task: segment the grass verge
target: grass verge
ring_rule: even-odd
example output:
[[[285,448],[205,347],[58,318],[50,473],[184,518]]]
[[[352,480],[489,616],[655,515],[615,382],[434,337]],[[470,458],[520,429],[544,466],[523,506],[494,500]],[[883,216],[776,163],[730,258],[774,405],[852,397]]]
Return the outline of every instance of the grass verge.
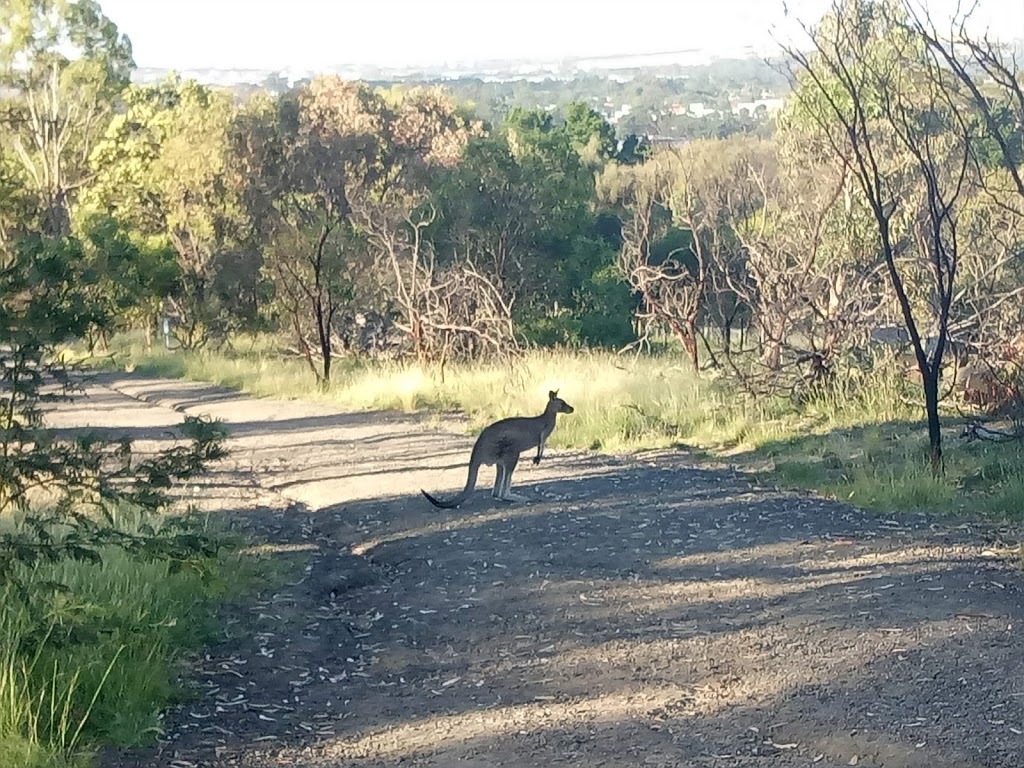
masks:
[[[558,389],[577,411],[561,421],[551,440],[552,446],[583,448],[612,452],[683,446],[761,474],[773,482],[812,490],[884,511],[921,510],[976,513],[1020,520],[1024,512],[1024,445],[967,444],[955,438],[962,420],[948,416],[945,428],[946,477],[935,479],[927,466],[923,409],[913,403],[918,394],[890,365],[859,379],[846,380],[831,396],[800,408],[783,399],[754,399],[705,374],[695,374],[680,357],[669,355],[622,356],[600,351],[537,350],[528,354],[513,370],[501,365],[449,366],[442,381],[438,372],[407,363],[371,363],[348,359],[339,360],[331,390],[320,392],[303,360],[284,358],[272,336],[237,339],[232,352],[194,353],[157,349],[147,352],[138,337],[122,336],[116,340],[107,364],[155,375],[213,382],[259,396],[327,400],[344,409],[461,410],[470,416],[472,431],[504,415],[538,413],[549,389]]]
[[[12,583],[0,590],[0,764],[6,768],[78,768],[92,765],[97,749],[103,745],[131,746],[149,741],[160,732],[160,712],[189,694],[177,681],[181,665],[211,637],[216,603],[245,591],[252,582],[254,565],[226,553],[200,570],[174,570],[167,561],[137,560],[118,548],[103,549],[101,563],[67,560],[25,568],[16,566]],[[8,533],[18,526],[9,520],[2,524]]]

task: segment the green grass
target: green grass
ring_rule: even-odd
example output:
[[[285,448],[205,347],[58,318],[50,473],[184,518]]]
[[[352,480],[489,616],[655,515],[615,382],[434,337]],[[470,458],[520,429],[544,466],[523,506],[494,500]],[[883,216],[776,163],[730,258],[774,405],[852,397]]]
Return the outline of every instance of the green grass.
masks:
[[[1020,445],[966,445],[957,439],[961,419],[946,417],[945,440],[946,476],[934,478],[926,462],[927,440],[917,393],[890,363],[858,378],[845,379],[831,394],[799,409],[783,398],[750,398],[711,374],[695,374],[680,356],[670,354],[634,356],[595,351],[533,350],[512,369],[499,365],[449,366],[442,381],[437,371],[408,363],[373,363],[341,358],[330,391],[321,393],[304,361],[286,357],[272,336],[236,339],[232,353],[146,352],[137,337],[118,337],[109,365],[157,375],[214,382],[259,396],[328,400],[342,409],[460,410],[469,415],[471,432],[504,415],[539,413],[549,389],[558,389],[577,412],[560,420],[551,445],[617,452],[680,445],[767,476],[776,483],[816,490],[854,503],[888,511],[912,510],[959,511],[1015,518],[1024,517],[1024,454]]]
[[[752,464],[759,462],[759,468],[782,484],[812,489],[862,506],[885,511],[933,511],[986,515],[1019,520],[1024,518],[1024,446],[1017,443],[1004,444],[962,443],[957,437],[959,421],[947,418],[944,442],[945,474],[939,478],[932,473],[927,457],[927,439],[924,427],[913,421],[885,421],[823,430],[764,443],[742,458]]]
[[[103,552],[102,563],[66,561],[18,571],[19,582],[31,599],[26,605],[12,586],[0,590],[0,764],[6,768],[80,768],[91,764],[94,751],[102,745],[134,745],[150,741],[160,732],[160,712],[188,693],[177,681],[182,663],[212,636],[215,603],[248,589],[254,565],[227,554],[202,574],[192,570],[172,572],[166,562],[143,562],[113,548]],[[64,586],[57,592],[47,586],[53,582]],[[8,520],[3,523],[7,530],[16,525]]]

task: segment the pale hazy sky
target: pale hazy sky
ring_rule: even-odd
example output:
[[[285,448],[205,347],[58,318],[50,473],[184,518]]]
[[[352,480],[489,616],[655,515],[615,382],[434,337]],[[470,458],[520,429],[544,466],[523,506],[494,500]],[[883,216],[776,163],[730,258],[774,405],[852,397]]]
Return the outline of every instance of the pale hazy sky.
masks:
[[[404,66],[489,58],[588,56],[662,52],[697,48],[731,52],[750,44],[762,48],[771,45],[770,29],[785,36],[793,30],[793,17],[813,24],[831,4],[830,0],[788,0],[789,20],[782,14],[782,0],[464,0],[100,0],[103,10],[132,41],[138,66],[193,68],[313,69],[347,63]],[[1024,37],[1024,0],[980,0],[976,17],[981,26],[990,27],[998,38]],[[935,15],[948,11],[957,0],[924,0]]]

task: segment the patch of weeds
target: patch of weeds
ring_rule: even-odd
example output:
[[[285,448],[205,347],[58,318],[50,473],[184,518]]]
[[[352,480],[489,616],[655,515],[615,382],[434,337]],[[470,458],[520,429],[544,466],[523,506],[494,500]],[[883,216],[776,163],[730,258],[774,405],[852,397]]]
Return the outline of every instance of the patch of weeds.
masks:
[[[777,475],[789,484],[807,488],[817,488],[822,486],[826,480],[821,462],[804,460],[802,461],[781,461],[775,463],[775,471]]]
[[[883,511],[946,510],[953,508],[956,495],[955,487],[946,478],[934,476],[926,462],[908,462],[898,466],[868,465],[860,466],[832,488],[834,495],[858,505]]]
[[[822,455],[821,459],[822,467],[827,470],[833,473],[840,472],[843,468],[845,463],[843,457],[833,450],[825,450]]]
[[[860,438],[861,449],[863,456],[863,463],[868,464],[877,464],[886,462],[892,452],[892,441],[885,437],[879,425],[869,425],[862,430]]]
[[[992,493],[988,501],[987,506],[990,510],[1017,521],[1024,520],[1024,472],[1019,471],[999,485],[997,489]]]
[[[14,567],[15,580],[0,592],[0,755],[9,767],[84,765],[96,744],[135,745],[149,740],[160,733],[160,712],[185,694],[176,682],[179,664],[212,636],[214,606],[225,585],[235,581],[224,556],[210,558],[199,568],[180,568],[171,560],[139,557],[117,546],[99,549],[99,560],[69,560]]]

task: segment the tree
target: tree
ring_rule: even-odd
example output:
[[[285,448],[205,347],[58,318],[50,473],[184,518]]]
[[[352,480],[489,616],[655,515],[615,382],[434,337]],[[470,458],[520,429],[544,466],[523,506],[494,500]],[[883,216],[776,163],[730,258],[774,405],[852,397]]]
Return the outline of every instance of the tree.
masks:
[[[0,142],[16,157],[25,186],[39,197],[42,230],[56,237],[70,233],[71,196],[92,178],[87,157],[111,114],[116,96],[126,86],[133,65],[130,42],[102,12],[96,0],[9,0],[0,9],[0,54],[0,108],[6,129]]]
[[[594,194],[594,177],[582,162],[565,129],[541,110],[512,110],[503,130],[470,139],[462,161],[436,184],[432,198],[439,215],[431,236],[442,260],[459,258],[468,262],[516,306],[517,321],[528,336],[535,325],[547,325],[560,308],[575,307],[579,271],[566,256],[574,251],[574,239],[593,234],[594,219],[589,207]],[[592,265],[588,274],[604,265]]]
[[[439,89],[430,88],[378,94],[363,84],[346,82],[336,77],[323,77],[277,102],[255,102],[238,123],[240,174],[253,179],[247,190],[247,206],[259,231],[280,307],[295,334],[299,347],[323,387],[328,385],[331,373],[334,325],[341,314],[360,306],[379,303],[387,291],[404,309],[407,321],[401,325],[413,339],[418,354],[424,354],[419,317],[420,255],[424,253],[421,220],[415,217],[431,167],[451,165],[460,157],[471,127]]]
[[[744,272],[737,277],[735,270],[726,270],[726,283],[750,310],[751,319],[759,332],[761,355],[757,365],[737,367],[729,355],[730,368],[752,393],[765,394],[788,390],[797,402],[833,383],[839,365],[850,361],[849,353],[866,343],[871,321],[889,301],[873,241],[873,235],[862,212],[846,205],[845,193],[851,182],[846,168],[826,161],[816,140],[793,121],[782,120],[770,159],[748,163],[745,181],[735,185],[726,212],[744,255]]]
[[[152,332],[164,302],[179,290],[181,273],[174,249],[158,240],[141,238],[127,229],[123,223],[109,216],[95,215],[83,224],[83,261],[90,277],[90,284],[81,287],[103,312],[104,322],[91,324],[85,334],[91,352],[98,338],[105,344],[108,331],[140,324],[145,332],[147,347],[152,344]]]
[[[733,330],[739,325],[769,323],[770,302],[760,303],[756,279],[751,269],[751,250],[744,235],[761,220],[765,202],[763,189],[776,185],[778,178],[778,148],[775,143],[744,135],[735,135],[725,138],[696,140],[676,153],[682,173],[671,203],[677,223],[694,234],[694,247],[707,272],[701,320],[719,326],[722,339],[722,351],[731,362]],[[710,345],[706,344],[709,356],[716,363]]]
[[[472,137],[481,133],[481,125],[461,113],[444,91],[436,88],[417,88],[393,95],[386,130],[389,137],[385,182],[351,196],[352,221],[376,265],[384,270],[382,278],[395,313],[397,329],[404,333],[420,363],[437,362],[443,372],[445,363],[453,356],[471,357],[488,353],[500,355],[516,346],[511,316],[511,302],[506,300],[496,281],[476,268],[470,258],[456,253],[439,259],[437,247],[430,235],[437,218],[437,209],[431,199],[431,191],[458,166]]]
[[[797,106],[818,129],[837,159],[850,171],[876,224],[880,253],[913,347],[923,386],[932,468],[938,473],[942,466],[939,383],[960,256],[958,207],[973,173],[970,151],[974,138],[963,112],[963,98],[950,80],[934,70],[934,61],[926,55],[923,42],[906,24],[906,16],[896,3],[848,0],[834,4],[832,14],[811,34],[815,50],[810,56],[790,47],[787,51],[798,71]],[[929,344],[924,335],[930,330],[936,342]],[[924,289],[915,297],[910,290],[917,285]]]
[[[591,164],[602,164],[616,155],[617,143],[614,128],[597,112],[586,103],[581,101],[574,101],[567,106],[565,117],[565,130],[573,146],[582,157],[592,158]]]
[[[699,319],[713,319],[721,325],[725,353],[730,353],[732,328],[740,313],[750,311],[755,306],[754,297],[744,290],[750,283],[744,279],[749,274],[751,255],[748,243],[743,242],[742,236],[757,213],[763,210],[764,200],[758,193],[765,183],[772,183],[777,176],[776,145],[748,136],[734,136],[727,139],[699,140],[675,152],[680,172],[669,201],[676,224],[689,232],[699,288],[686,321],[692,341],[691,358],[697,367],[696,338]]]
[[[212,332],[223,336],[227,321],[217,302],[214,288],[221,257],[237,246],[245,224],[240,198],[240,180],[234,176],[230,160],[230,130],[234,112],[228,97],[196,82],[170,76],[158,85],[129,88],[124,96],[124,111],[113,118],[89,158],[96,177],[86,194],[86,216],[95,213],[114,217],[137,232],[140,238],[161,238],[177,255],[181,276],[179,289],[170,296],[181,321],[177,335],[182,344],[190,349],[206,344]]]
[[[253,102],[239,118],[236,153],[242,174],[251,180],[246,189],[246,205],[264,248],[265,268],[274,283],[278,305],[286,317],[304,357],[322,387],[329,387],[333,362],[332,325],[339,310],[350,300],[353,289],[353,272],[361,267],[345,254],[355,252],[349,197],[358,185],[373,185],[385,173],[380,164],[384,103],[365,86],[347,83],[336,77],[322,77],[277,101],[264,99]]]
[[[356,311],[396,311],[398,330],[405,333],[415,354],[424,361],[449,348],[452,337],[476,333],[484,325],[471,315],[454,319],[450,292],[465,289],[435,269],[435,249],[424,233],[434,219],[427,194],[436,172],[456,166],[471,135],[479,130],[439,88],[394,89],[383,93],[333,77],[324,77],[279,102],[255,102],[240,119],[240,174],[251,179],[246,200],[253,221],[258,223],[269,273],[275,286],[278,306],[295,334],[299,347],[323,387],[329,384],[336,322],[354,319]]]
[[[969,366],[964,377],[965,396],[973,397],[979,389],[970,381],[973,374],[984,382],[984,405],[1015,417],[1020,432],[1024,423],[1024,336],[1020,335],[1024,320],[1020,310],[1024,271],[1020,257],[1024,211],[1024,93],[1014,52],[987,37],[975,38],[966,31],[972,10],[955,14],[944,35],[925,9],[908,5],[908,25],[920,36],[939,71],[947,72],[962,86],[976,138],[970,148],[983,180],[971,206],[970,226],[964,228],[975,242],[965,250],[963,270],[965,284],[959,295],[967,309],[959,320],[970,326],[972,348],[980,363]]]
[[[644,330],[645,338],[656,325],[666,326],[681,342],[694,368],[699,369],[696,326],[703,298],[709,269],[692,231],[679,226],[671,203],[684,175],[679,156],[672,153],[659,153],[646,163],[631,170],[620,195],[627,214],[622,229],[623,243],[618,262],[620,272],[642,299],[636,316]]]
[[[1024,91],[1014,59],[1005,53],[1002,47],[988,38],[974,39],[966,29],[971,14],[958,12],[951,21],[949,37],[941,35],[927,11],[905,3],[908,28],[923,41],[928,54],[936,64],[943,65],[965,91],[964,96],[978,122],[979,134],[972,146],[978,164],[985,168],[1001,167],[1005,172],[1005,184],[997,194],[1020,198],[1016,204],[1024,204]]]
[[[19,177],[15,161],[0,143],[0,265],[11,257],[16,239],[28,229],[37,219],[38,199],[26,190]]]

